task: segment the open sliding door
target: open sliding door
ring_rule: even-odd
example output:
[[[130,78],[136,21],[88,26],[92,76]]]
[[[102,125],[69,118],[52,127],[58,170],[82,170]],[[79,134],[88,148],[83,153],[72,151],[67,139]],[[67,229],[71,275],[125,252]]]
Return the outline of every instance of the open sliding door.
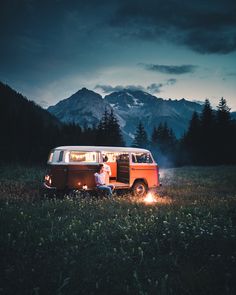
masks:
[[[124,183],[129,184],[130,180],[130,163],[129,154],[127,153],[121,153],[117,158],[117,181],[120,182]]]

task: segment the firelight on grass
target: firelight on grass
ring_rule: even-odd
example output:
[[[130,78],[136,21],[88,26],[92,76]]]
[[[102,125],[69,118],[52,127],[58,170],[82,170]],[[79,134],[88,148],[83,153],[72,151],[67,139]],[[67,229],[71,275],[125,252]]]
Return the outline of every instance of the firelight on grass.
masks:
[[[148,204],[152,204],[157,202],[157,201],[154,195],[150,192],[149,192],[144,199],[144,203]]]

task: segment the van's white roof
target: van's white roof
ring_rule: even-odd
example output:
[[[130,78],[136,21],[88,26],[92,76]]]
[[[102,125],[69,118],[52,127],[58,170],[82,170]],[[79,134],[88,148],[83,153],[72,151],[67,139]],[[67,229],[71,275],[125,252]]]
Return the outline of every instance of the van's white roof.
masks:
[[[112,152],[135,152],[140,153],[149,152],[148,150],[139,148],[127,147],[120,147],[102,146],[59,146],[61,147],[57,147],[53,150],[62,150],[71,151],[69,150],[76,151],[89,151],[93,152],[97,151]]]

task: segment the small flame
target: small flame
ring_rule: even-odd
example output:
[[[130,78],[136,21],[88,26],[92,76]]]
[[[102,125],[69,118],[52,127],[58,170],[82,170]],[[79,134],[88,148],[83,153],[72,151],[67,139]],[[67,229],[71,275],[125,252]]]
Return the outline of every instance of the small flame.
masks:
[[[153,194],[149,192],[144,199],[144,202],[147,204],[151,204],[157,202],[157,201],[153,195]]]

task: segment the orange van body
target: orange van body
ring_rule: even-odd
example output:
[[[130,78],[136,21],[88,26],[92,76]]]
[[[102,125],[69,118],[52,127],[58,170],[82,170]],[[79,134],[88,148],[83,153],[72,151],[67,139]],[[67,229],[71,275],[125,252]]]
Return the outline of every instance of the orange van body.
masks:
[[[121,147],[107,147],[73,146],[66,146],[64,147],[58,147],[51,151],[48,162],[48,171],[44,181],[44,188],[50,191],[79,190],[92,190],[96,189],[95,179],[94,175],[97,171],[99,164],[103,163],[104,157],[105,155],[107,159],[106,164],[110,166],[111,172],[109,182],[115,186],[115,189],[130,189],[134,191],[140,191],[140,194],[145,194],[148,190],[158,188],[160,184],[159,181],[159,168],[149,151],[144,149]]]

